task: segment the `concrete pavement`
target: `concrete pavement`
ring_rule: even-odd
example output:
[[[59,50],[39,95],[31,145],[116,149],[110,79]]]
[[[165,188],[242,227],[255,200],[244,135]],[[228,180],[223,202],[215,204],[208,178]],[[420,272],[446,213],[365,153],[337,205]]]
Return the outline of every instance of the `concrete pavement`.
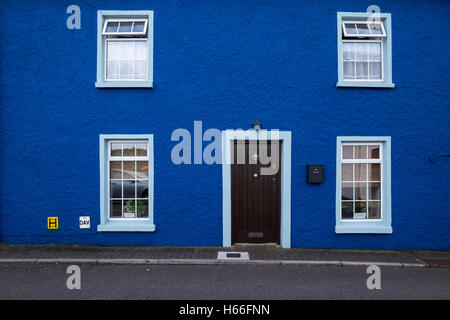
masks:
[[[14,245],[0,244],[0,262],[7,263],[17,262],[32,263],[74,263],[119,264],[231,264],[290,265],[294,264],[304,265],[364,266],[374,264],[381,266],[414,267],[423,267],[427,266],[442,267],[450,266],[450,251],[385,251],[363,250],[302,249],[283,249],[277,246],[269,245],[238,245],[230,248],[216,247],[176,247],[118,246],[114,247],[108,246],[73,245]],[[218,255],[219,251],[232,252],[248,252],[248,260],[233,259],[219,260]]]

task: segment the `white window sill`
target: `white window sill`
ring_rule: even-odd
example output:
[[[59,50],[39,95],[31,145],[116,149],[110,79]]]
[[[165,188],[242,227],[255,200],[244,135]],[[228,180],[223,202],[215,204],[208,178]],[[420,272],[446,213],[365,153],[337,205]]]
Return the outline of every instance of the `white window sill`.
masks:
[[[395,84],[394,83],[380,82],[357,81],[343,81],[336,83],[336,87],[358,87],[377,88],[394,88]]]
[[[106,222],[108,223],[97,225],[97,232],[153,232],[156,230],[156,226],[154,224],[147,221],[110,221]]]
[[[98,81],[94,84],[96,88],[153,88],[153,83],[150,81]]]
[[[335,227],[335,233],[340,234],[392,234],[392,227],[390,226],[378,225],[367,225],[366,223],[363,225],[358,225],[358,222],[352,222],[350,223],[343,224],[337,225]]]

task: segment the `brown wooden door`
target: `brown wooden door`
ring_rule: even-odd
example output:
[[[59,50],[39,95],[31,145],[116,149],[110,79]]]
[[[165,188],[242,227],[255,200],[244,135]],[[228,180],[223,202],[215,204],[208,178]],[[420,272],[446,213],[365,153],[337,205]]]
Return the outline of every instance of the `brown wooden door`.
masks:
[[[237,243],[280,243],[281,192],[281,140],[278,145],[278,160],[265,165],[261,164],[261,148],[257,141],[239,140],[235,140],[233,144],[234,157],[234,161],[231,167],[231,172],[232,222],[232,244]],[[261,175],[261,168],[266,168],[270,166],[278,167],[277,173],[270,175]],[[269,140],[267,147],[267,155],[271,158],[271,145]],[[239,155],[241,161],[238,161],[238,154],[239,150],[241,155]],[[245,149],[245,162],[242,154]],[[250,162],[250,156],[253,160],[254,164]]]

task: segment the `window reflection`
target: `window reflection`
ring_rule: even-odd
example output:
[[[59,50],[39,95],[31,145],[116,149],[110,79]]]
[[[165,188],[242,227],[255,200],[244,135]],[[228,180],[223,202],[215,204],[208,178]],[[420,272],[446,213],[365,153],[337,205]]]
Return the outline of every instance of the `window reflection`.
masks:
[[[110,156],[113,157],[109,162],[109,197],[110,211],[109,213],[111,218],[148,218],[149,161],[144,159],[148,156],[148,146],[146,142],[112,142],[110,145]]]
[[[341,219],[355,219],[359,220],[368,219],[381,219],[382,196],[381,191],[382,176],[381,171],[381,144],[348,144],[342,145],[341,172]]]

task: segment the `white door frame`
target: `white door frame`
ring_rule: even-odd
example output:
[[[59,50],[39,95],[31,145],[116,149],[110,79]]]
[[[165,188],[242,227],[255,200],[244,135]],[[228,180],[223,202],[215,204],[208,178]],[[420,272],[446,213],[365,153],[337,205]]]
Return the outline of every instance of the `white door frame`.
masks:
[[[278,140],[282,141],[281,156],[281,206],[280,243],[283,248],[291,248],[291,131],[278,131],[274,130],[270,131],[262,130],[235,130],[227,129],[222,132],[222,162],[223,196],[223,247],[231,247],[231,163],[232,165],[231,152],[231,140]]]

